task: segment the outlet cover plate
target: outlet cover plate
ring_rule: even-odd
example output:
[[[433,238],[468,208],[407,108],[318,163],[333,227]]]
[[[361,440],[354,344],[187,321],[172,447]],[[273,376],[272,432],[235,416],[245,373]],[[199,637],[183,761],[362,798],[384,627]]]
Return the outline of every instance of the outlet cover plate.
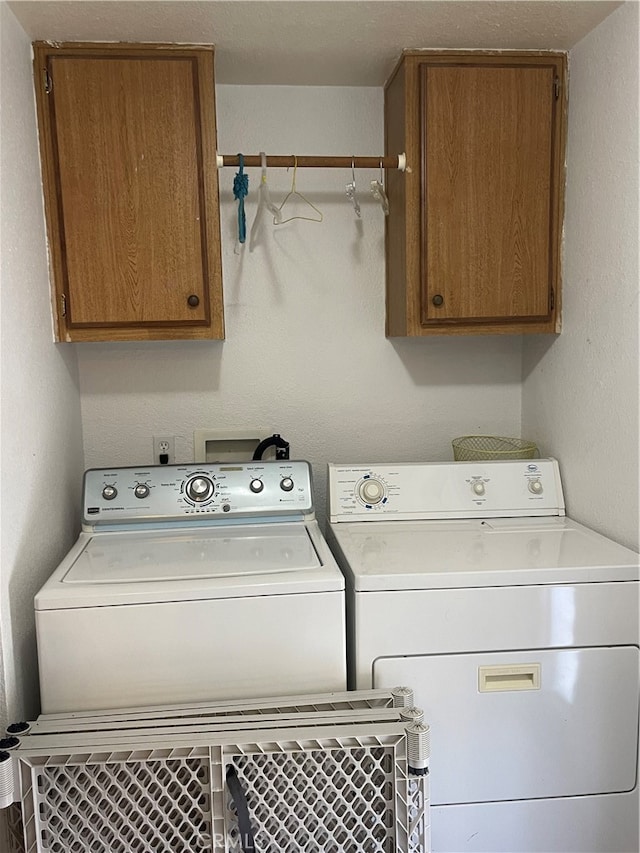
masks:
[[[167,464],[175,464],[175,437],[166,435],[160,436],[153,435],[153,465],[160,465],[160,455],[164,454],[168,455]]]

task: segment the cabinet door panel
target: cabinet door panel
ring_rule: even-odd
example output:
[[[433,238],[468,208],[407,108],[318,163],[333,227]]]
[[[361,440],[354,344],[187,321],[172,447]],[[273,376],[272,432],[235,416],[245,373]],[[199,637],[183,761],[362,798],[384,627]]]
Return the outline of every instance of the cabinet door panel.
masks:
[[[550,233],[554,144],[554,66],[511,67],[507,65],[422,65],[420,78],[422,111],[421,126],[423,159],[421,197],[423,229],[422,322],[486,322],[497,319],[546,320],[550,313],[551,268]]]
[[[202,170],[197,129],[199,122],[194,79],[198,67],[192,58],[121,58],[64,56],[51,59],[55,117],[55,136],[59,182],[59,202],[64,238],[70,324],[115,324],[205,320],[206,246],[204,206],[198,177]],[[186,299],[194,293],[200,305],[191,308]]]

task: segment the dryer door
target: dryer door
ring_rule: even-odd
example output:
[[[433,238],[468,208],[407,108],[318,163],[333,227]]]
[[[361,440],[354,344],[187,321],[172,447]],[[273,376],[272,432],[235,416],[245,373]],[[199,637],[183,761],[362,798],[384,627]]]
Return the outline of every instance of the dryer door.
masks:
[[[436,805],[550,797],[629,791],[635,786],[638,745],[638,648],[634,646],[619,647],[406,657],[376,659],[374,666],[374,687],[390,687],[404,683],[414,689],[416,705],[425,710],[425,721],[431,725],[431,803]]]

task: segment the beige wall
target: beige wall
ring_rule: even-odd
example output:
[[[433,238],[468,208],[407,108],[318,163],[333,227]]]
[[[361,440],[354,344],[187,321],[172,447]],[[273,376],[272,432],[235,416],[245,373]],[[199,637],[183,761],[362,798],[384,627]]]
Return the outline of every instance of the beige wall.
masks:
[[[35,120],[30,41],[4,2],[0,6],[2,108],[1,117],[1,209],[0,250],[2,408],[1,415],[1,482],[0,623],[3,665],[0,671],[0,726],[17,718],[30,718],[39,711],[33,602],[33,595],[56,566],[76,535],[79,515],[79,496],[83,458],[77,366],[74,347],[53,345],[46,248]]]
[[[551,344],[542,338],[525,341],[523,368],[523,430],[539,440],[545,452],[560,460],[568,512],[578,520],[638,550],[639,506],[638,502],[639,466],[638,404],[639,271],[638,266],[639,185],[638,107],[639,99],[639,4],[626,2],[571,51],[565,235],[564,314],[563,334]]]

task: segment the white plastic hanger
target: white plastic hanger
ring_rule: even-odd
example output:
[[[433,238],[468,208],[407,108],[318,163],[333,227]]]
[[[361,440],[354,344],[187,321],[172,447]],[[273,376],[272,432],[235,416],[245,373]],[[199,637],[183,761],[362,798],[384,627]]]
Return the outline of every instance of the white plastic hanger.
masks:
[[[281,217],[277,220],[274,214],[273,224],[276,225],[284,224],[296,219],[300,219],[315,222],[323,222],[323,215],[319,209],[314,205],[303,195],[297,191],[296,186],[297,158],[294,154],[294,161],[292,183],[291,189],[277,210],[278,216]],[[318,215],[314,217],[308,216],[295,215],[286,219],[282,219],[282,211],[289,200],[294,197],[298,197]]]
[[[352,203],[357,217],[361,219],[361,213],[360,206],[357,199],[356,194],[355,164],[354,157],[352,158],[352,182],[346,185],[346,193],[347,197]]]
[[[389,202],[384,188],[383,177],[383,172],[382,159],[380,162],[380,180],[371,181],[371,192],[373,196],[380,204],[383,210],[385,216],[389,216]]]
[[[267,179],[267,160],[265,152],[260,152],[261,164],[261,178],[258,190],[258,205],[250,234],[250,252],[254,248],[258,241],[260,224],[263,219],[265,209],[271,213],[273,217],[274,224],[279,224],[281,217],[279,208],[275,205],[271,199]]]

